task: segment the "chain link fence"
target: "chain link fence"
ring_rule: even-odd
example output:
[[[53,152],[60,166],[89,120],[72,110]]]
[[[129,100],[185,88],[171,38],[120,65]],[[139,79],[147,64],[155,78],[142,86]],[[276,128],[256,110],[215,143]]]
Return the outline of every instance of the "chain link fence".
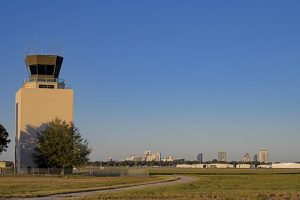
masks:
[[[79,174],[95,176],[103,176],[101,177],[110,176],[149,176],[149,170],[145,168],[125,167],[85,167],[87,168],[83,168],[73,169],[73,174]]]
[[[145,177],[149,176],[149,171],[147,168],[139,167],[91,167],[71,168],[73,169],[68,168],[62,169],[64,168],[39,168],[29,167],[25,168],[20,168],[17,174],[22,174],[43,175],[67,175],[84,176],[88,176],[107,177],[111,177],[130,176],[138,176]]]

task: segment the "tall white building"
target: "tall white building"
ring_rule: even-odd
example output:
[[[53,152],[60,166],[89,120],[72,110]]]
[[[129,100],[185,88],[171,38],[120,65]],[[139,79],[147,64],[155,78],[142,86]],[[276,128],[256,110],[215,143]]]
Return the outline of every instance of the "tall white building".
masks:
[[[251,161],[249,153],[246,153],[242,156],[241,161],[244,162],[250,162]]]
[[[202,153],[198,153],[197,158],[197,162],[198,160],[201,164],[203,161],[203,154]]]
[[[147,150],[145,150],[144,155],[145,162],[146,161],[161,161],[161,154],[159,153],[152,153],[151,151]]]
[[[226,151],[222,150],[223,151],[219,151],[218,154],[218,161],[225,162],[227,161],[227,156]]]
[[[262,149],[264,150],[260,150],[259,153],[259,161],[263,163],[268,163],[269,161],[269,155],[268,150]]]

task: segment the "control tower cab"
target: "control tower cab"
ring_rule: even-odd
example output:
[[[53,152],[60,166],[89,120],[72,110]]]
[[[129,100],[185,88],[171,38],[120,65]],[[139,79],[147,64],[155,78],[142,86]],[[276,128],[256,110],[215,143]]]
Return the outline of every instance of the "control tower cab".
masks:
[[[29,88],[42,88],[57,89],[61,89],[65,88],[65,85],[64,80],[59,79],[59,75],[63,60],[63,57],[55,55],[28,55],[25,59],[26,68],[27,68],[29,74],[29,78],[27,82],[25,83],[24,87]]]

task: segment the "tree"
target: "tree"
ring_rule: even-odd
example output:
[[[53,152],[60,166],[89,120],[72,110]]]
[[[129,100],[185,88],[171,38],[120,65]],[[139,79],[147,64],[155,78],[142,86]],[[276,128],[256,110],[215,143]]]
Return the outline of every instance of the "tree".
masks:
[[[6,151],[7,146],[8,148],[8,142],[9,144],[11,140],[9,139],[8,138],[9,135],[5,128],[1,123],[0,125],[0,154],[4,151]]]
[[[44,130],[38,133],[37,139],[37,143],[33,157],[34,162],[41,168],[61,168],[63,174],[66,169],[72,169],[73,167],[77,167],[89,161],[88,157],[91,152],[91,150],[88,146],[87,140],[82,138],[78,129],[74,125],[73,123],[67,123],[66,121],[56,118],[48,124]]]

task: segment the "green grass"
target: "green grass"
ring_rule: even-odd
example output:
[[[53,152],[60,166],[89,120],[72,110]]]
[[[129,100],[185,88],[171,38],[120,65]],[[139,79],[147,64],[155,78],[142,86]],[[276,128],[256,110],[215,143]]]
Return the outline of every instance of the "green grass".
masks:
[[[140,190],[125,191],[116,193],[105,193],[90,197],[82,198],[86,200],[103,199],[229,199],[258,199],[262,200],[283,199],[300,199],[300,175],[299,170],[274,170],[230,169],[216,169],[212,170],[203,169],[199,170],[189,169],[150,169],[151,173],[165,174],[169,174],[174,172],[183,174],[187,174],[197,178],[194,182],[186,184],[162,187],[158,188],[147,188]]]
[[[54,194],[70,192],[83,191],[88,191],[109,188],[111,188],[129,185],[135,185],[147,182],[153,182],[165,180],[170,179],[170,177],[161,176],[139,177],[105,177],[73,176],[68,177],[54,176],[6,176],[0,175],[0,198],[15,197],[33,197]]]

